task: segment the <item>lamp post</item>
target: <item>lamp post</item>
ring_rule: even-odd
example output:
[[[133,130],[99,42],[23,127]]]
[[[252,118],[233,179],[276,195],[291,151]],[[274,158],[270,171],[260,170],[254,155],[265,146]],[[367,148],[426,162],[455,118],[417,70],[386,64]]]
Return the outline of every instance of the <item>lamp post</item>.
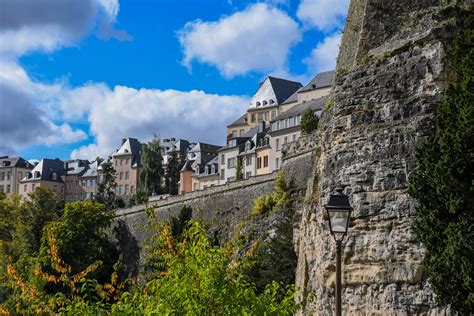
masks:
[[[325,207],[329,220],[329,225],[330,231],[336,242],[336,316],[341,316],[341,249],[343,239],[347,233],[352,209],[351,205],[350,205],[348,196],[342,193],[342,189],[336,189],[337,193],[331,195],[328,203]]]

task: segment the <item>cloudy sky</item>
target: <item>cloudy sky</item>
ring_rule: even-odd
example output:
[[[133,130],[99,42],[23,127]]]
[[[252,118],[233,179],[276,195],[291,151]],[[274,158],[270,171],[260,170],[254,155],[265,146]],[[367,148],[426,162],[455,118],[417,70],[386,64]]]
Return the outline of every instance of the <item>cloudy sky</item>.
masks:
[[[262,79],[269,74],[300,81],[305,84],[318,72],[334,68],[349,0],[273,0],[263,1],[217,0],[0,0],[0,155],[19,155],[27,159],[54,158],[91,158],[110,155],[124,137],[136,137],[143,141],[150,140],[155,133],[164,138],[175,137],[220,144],[225,142],[225,126],[246,111],[251,96]]]

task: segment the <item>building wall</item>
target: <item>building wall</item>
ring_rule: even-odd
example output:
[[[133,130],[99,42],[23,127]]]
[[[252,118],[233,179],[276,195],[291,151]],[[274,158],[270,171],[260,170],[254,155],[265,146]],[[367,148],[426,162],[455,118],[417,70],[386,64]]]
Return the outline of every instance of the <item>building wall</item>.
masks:
[[[3,192],[10,196],[14,193],[19,193],[19,182],[31,169],[12,167],[0,167],[0,192]]]
[[[192,192],[193,186],[193,182],[192,177],[193,171],[181,171],[180,174],[180,182],[179,193],[181,194],[189,192]]]
[[[271,107],[259,109],[254,109],[248,110],[247,117],[249,129],[256,127],[257,127],[259,122],[263,122],[263,121],[268,125],[272,119],[279,115],[279,107],[277,106],[273,106],[275,107]]]
[[[219,174],[214,174],[212,175],[196,177],[193,177],[193,191],[199,190],[203,190],[210,187],[219,185]]]
[[[270,151],[271,153],[270,147],[266,147],[261,149],[257,149],[256,152],[256,159],[257,161],[256,166],[256,175],[261,175],[270,173],[269,163],[270,159]],[[259,161],[261,162],[259,165]],[[260,169],[259,167],[260,164]]]
[[[49,181],[40,180],[36,181],[27,181],[20,183],[20,190],[19,194],[26,198],[28,198],[28,194],[33,192],[36,188],[40,187],[49,189],[54,192],[57,196],[58,200],[63,201],[65,196],[65,186],[63,182]]]
[[[256,154],[254,153],[248,153],[250,154],[245,155],[242,160],[242,169],[244,178],[248,178],[256,175]]]
[[[247,124],[248,125],[236,126],[231,126],[227,127],[227,136],[232,135],[232,137],[238,137],[244,133],[248,132],[251,128],[251,126]]]
[[[79,200],[83,200],[94,197],[96,193],[97,189],[97,181],[96,177],[88,177],[86,178],[75,175],[67,175],[65,178],[66,185],[65,192],[65,200],[68,201]]]
[[[224,184],[230,181],[235,181],[236,174],[237,158],[239,151],[239,146],[227,149],[218,151],[219,157],[219,184]],[[233,167],[229,164],[229,159],[234,159],[235,163]]]
[[[270,140],[269,141],[271,149],[270,158],[269,164],[270,172],[272,172],[281,168],[282,160],[282,146],[297,141],[300,137],[301,133],[298,129],[298,131],[294,131],[287,133],[278,133],[278,135],[270,135]],[[284,141],[286,136],[286,142]]]
[[[117,173],[116,176],[116,181],[117,185],[116,194],[120,196],[130,195],[136,192],[136,191],[139,186],[139,169],[132,167],[132,155],[121,155],[119,156],[113,157],[112,161],[115,169]]]
[[[302,103],[303,102],[308,101],[329,95],[331,91],[331,87],[325,87],[327,88],[322,88],[318,89],[310,90],[298,93],[298,103]]]

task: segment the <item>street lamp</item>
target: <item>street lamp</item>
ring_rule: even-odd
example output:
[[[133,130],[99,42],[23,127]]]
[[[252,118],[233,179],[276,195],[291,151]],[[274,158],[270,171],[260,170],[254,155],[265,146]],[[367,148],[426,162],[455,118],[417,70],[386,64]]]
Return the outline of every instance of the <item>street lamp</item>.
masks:
[[[335,194],[331,195],[328,203],[325,207],[329,220],[329,225],[331,233],[335,239],[337,248],[336,251],[336,316],[341,316],[341,247],[343,238],[347,234],[352,208],[349,202],[348,196],[342,193],[342,189],[337,189]]]

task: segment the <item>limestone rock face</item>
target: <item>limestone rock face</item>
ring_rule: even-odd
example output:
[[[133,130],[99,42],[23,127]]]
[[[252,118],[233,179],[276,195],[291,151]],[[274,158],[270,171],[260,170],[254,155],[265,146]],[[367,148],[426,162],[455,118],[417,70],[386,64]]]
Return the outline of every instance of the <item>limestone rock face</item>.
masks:
[[[354,209],[349,233],[343,244],[343,310],[346,315],[409,315],[414,314],[437,315],[451,314],[449,307],[437,305],[423,272],[424,248],[415,235],[412,227],[415,216],[415,202],[407,195],[408,177],[416,166],[415,150],[433,132],[434,114],[437,106],[442,100],[449,81],[447,53],[450,41],[457,31],[455,13],[441,0],[412,1],[408,0],[353,0],[347,20],[332,94],[333,106],[322,115],[319,134],[311,136],[319,144],[314,152],[315,162],[312,178],[308,182],[305,205],[300,212],[300,221],[296,228],[295,241],[298,257],[297,284],[302,298],[313,292],[317,297],[307,304],[305,314],[331,315],[334,309],[335,277],[335,243],[330,234],[323,207],[336,187],[342,187],[349,196]],[[469,2],[460,1],[451,5],[465,5]]]

